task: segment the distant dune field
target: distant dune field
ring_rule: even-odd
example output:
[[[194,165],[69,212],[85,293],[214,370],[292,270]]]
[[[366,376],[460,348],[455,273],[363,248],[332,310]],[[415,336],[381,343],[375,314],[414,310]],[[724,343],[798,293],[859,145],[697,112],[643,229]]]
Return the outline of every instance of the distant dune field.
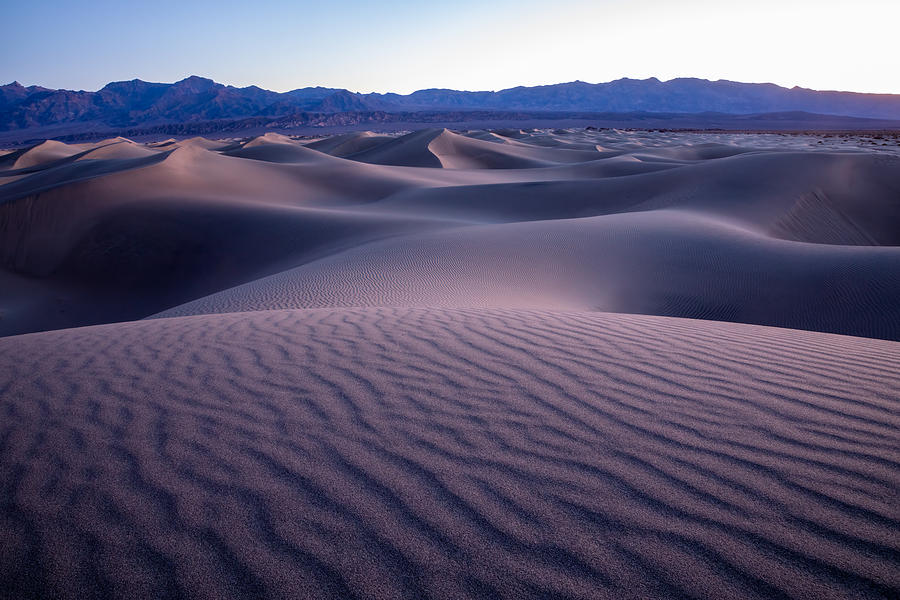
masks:
[[[319,138],[184,139],[142,145],[122,138],[75,146],[51,141],[0,156],[0,365],[0,598],[900,598],[900,145],[871,135],[788,135],[575,130],[430,131],[396,135],[361,133]]]

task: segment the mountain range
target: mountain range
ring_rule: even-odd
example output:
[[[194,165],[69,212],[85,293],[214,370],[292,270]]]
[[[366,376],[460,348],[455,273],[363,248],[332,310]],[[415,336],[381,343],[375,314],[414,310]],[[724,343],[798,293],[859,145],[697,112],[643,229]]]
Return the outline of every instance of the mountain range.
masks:
[[[354,93],[345,89],[310,87],[279,93],[252,86],[240,88],[217,83],[207,78],[192,76],[172,84],[146,82],[139,79],[109,83],[98,91],[77,91],[11,84],[0,86],[0,132],[79,123],[108,127],[127,127],[263,117],[284,117],[301,113],[339,113],[373,111],[392,113],[427,111],[568,111],[618,113],[634,112],[754,114],[793,111],[866,118],[900,119],[900,95],[810,90],[801,87],[786,88],[775,85],[685,78],[662,81],[658,79],[621,79],[605,83],[592,84],[579,81],[550,85],[475,92],[446,89],[425,89],[406,95],[391,93]]]

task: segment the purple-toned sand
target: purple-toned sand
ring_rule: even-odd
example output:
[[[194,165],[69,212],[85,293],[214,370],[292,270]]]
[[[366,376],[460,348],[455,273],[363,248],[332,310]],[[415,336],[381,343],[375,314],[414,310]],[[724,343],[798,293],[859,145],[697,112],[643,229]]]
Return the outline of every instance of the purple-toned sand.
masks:
[[[362,133],[309,141],[271,134],[250,140],[185,140],[143,145],[122,139],[78,146],[51,142],[0,157],[0,389],[0,598],[782,598],[900,598],[900,148],[873,149],[847,137],[544,130],[457,133],[430,129],[400,137]]]

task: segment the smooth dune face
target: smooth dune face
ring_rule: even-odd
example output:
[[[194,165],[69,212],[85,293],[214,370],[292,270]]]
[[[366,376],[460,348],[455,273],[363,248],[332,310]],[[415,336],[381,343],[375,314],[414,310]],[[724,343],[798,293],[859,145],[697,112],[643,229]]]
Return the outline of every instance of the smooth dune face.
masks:
[[[900,344],[808,332],[644,316],[513,310],[370,309],[273,311],[154,320],[0,339],[0,368],[4,374],[1,473],[4,484],[2,573],[5,591],[17,597],[138,597],[542,598],[559,596],[585,598],[891,598],[900,590],[897,489],[900,484]]]
[[[331,136],[306,144],[306,146],[333,156],[343,157],[355,154],[392,140],[392,136],[378,135],[372,132],[362,132],[358,133],[351,133]]]
[[[26,169],[41,164],[55,162],[72,156],[78,154],[84,150],[87,146],[71,145],[71,146],[58,141],[48,140],[32,148],[18,156],[15,160],[12,166],[15,169]]]
[[[273,133],[247,140],[172,140],[143,146],[122,138],[75,146],[52,142],[9,154],[0,165],[0,263],[8,290],[0,290],[0,335],[148,317],[276,308],[347,306],[517,307],[607,311],[718,319],[900,340],[900,250],[900,148],[875,146],[865,137],[549,130],[451,131],[433,128],[394,137],[361,132],[308,142]]]
[[[0,598],[777,598],[900,598],[900,148],[875,146],[863,136],[836,136],[548,130],[451,131],[435,129],[394,136],[357,133],[309,141],[276,134],[238,140],[188,139],[142,144],[120,138],[75,146],[52,142],[0,155],[0,474]]]
[[[699,214],[663,210],[650,212],[578,219],[475,226],[375,242],[170,309],[157,316],[173,316],[281,308],[341,306],[407,306],[552,308],[558,310],[595,310],[666,315],[746,322],[886,338],[900,337],[900,276],[896,249],[800,244],[771,239]]]

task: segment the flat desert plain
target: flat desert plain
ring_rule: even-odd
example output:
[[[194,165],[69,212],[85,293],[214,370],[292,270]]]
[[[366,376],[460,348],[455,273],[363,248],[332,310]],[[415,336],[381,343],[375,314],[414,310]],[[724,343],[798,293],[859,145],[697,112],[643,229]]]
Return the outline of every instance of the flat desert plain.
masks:
[[[7,598],[716,598],[900,598],[900,146],[893,135],[562,130],[422,131],[401,135],[358,133],[302,140],[272,133],[251,139],[188,139],[139,144],[122,138],[75,146],[51,141],[0,155],[0,484],[0,596]]]

